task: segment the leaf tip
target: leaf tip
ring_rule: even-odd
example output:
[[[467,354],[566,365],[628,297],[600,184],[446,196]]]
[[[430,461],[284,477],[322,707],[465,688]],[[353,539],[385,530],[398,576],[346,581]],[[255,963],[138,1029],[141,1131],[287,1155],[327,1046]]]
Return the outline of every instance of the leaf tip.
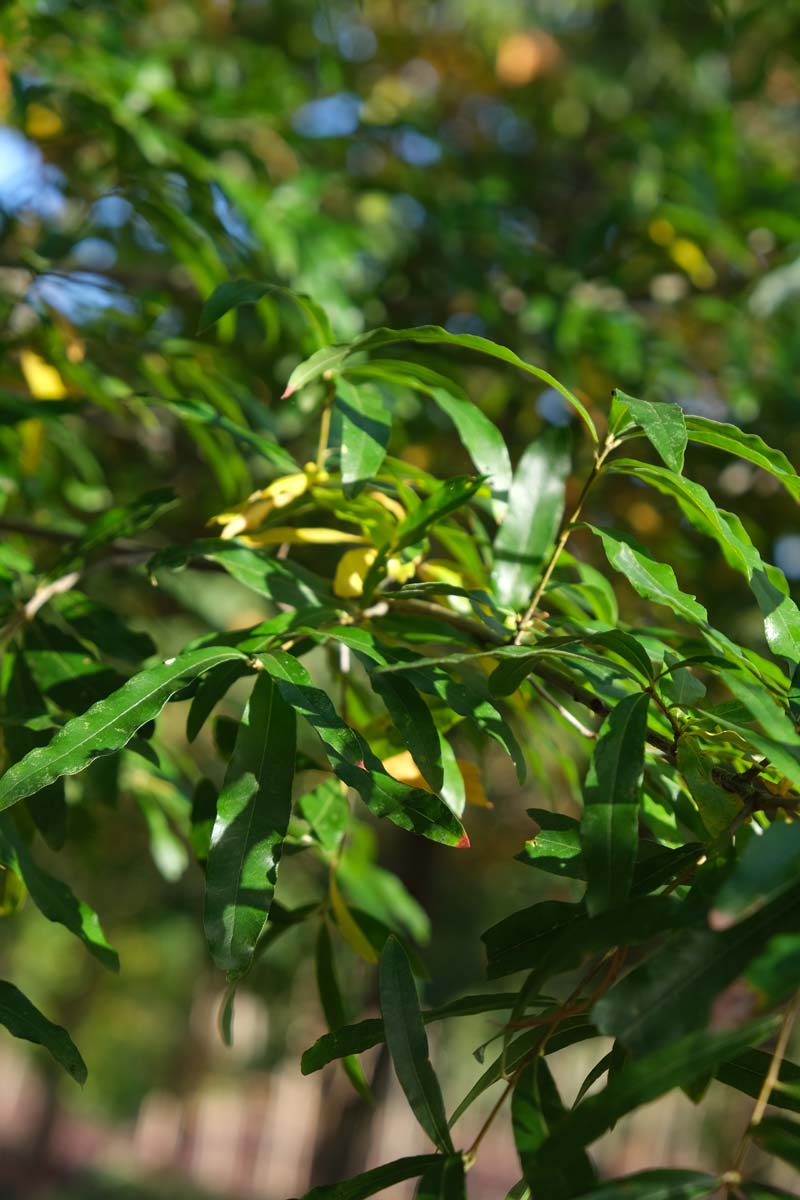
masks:
[[[465,831],[460,840],[456,844],[456,848],[471,848],[471,843],[468,835]]]
[[[289,383],[286,387],[281,396],[281,399],[286,399],[292,396],[295,390],[294,384]]]

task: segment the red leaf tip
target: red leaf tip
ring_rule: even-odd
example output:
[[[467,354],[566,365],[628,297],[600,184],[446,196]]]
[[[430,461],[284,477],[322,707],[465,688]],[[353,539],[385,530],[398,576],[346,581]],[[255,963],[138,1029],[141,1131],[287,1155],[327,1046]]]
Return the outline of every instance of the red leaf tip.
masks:
[[[356,767],[361,770],[367,770],[364,759],[358,760],[355,764]]]
[[[289,384],[287,386],[282,394],[281,399],[285,399],[290,397],[294,393],[295,389],[293,385]]]
[[[466,831],[462,837],[456,845],[456,848],[470,848],[471,844],[468,834],[467,835]]]

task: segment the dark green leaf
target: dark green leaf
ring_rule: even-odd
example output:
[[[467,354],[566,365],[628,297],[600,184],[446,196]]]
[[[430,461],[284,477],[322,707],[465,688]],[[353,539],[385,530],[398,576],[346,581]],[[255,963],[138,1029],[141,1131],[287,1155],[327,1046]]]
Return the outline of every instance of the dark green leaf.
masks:
[[[772,1054],[759,1049],[752,1048],[723,1063],[715,1070],[716,1079],[755,1099],[760,1093],[772,1061]],[[781,1063],[776,1082],[770,1094],[769,1105],[800,1113],[800,1066],[785,1059]]]
[[[770,447],[757,435],[744,432],[735,426],[698,416],[686,416],[686,427],[690,441],[719,449],[746,460],[777,478],[795,500],[800,500],[800,480],[794,468],[783,453]]]
[[[638,848],[638,819],[643,771],[649,697],[644,692],[626,697],[616,705],[601,727],[584,788],[584,811],[581,823],[581,842],[587,877],[586,902],[590,912],[597,913],[625,902],[629,893]]]
[[[44,1046],[52,1056],[79,1084],[83,1084],[88,1076],[84,1061],[66,1030],[50,1021],[10,982],[0,980],[0,1022],[13,1036]]]
[[[443,482],[399,523],[395,531],[392,543],[393,549],[398,550],[422,540],[436,523],[467,503],[481,487],[482,479],[468,476],[457,476]]]
[[[703,1172],[678,1169],[650,1170],[608,1181],[590,1192],[581,1195],[577,1200],[702,1200],[718,1192],[720,1184],[719,1177]]]
[[[594,1171],[585,1153],[580,1150],[564,1158],[558,1165],[542,1165],[538,1160],[538,1152],[550,1129],[566,1114],[554,1080],[545,1059],[540,1056],[526,1066],[516,1080],[512,1097],[512,1124],[515,1142],[525,1180],[533,1195],[541,1200],[564,1200],[591,1187],[595,1181]]]
[[[407,955],[398,939],[389,937],[380,956],[379,973],[380,1002],[387,1046],[400,1084],[414,1114],[422,1127],[438,1148],[447,1154],[452,1154],[454,1149],[447,1122],[441,1090],[428,1056],[428,1045],[414,981]]]
[[[242,721],[219,799],[207,864],[204,924],[211,953],[217,966],[227,971],[242,972],[248,968],[268,917],[290,813],[295,760],[295,714],[268,672],[259,673]]]
[[[322,922],[319,929],[316,945],[316,972],[317,984],[320,1000],[329,1030],[334,1033],[345,1026],[345,1015],[343,1002],[337,978],[332,944],[327,924]],[[343,1067],[358,1094],[367,1101],[372,1101],[372,1095],[359,1060],[354,1054],[343,1057]]]
[[[377,475],[385,456],[391,431],[391,416],[378,389],[369,384],[356,386],[341,378],[337,382],[336,410],[341,426],[341,475],[346,495],[356,495],[366,482]]]
[[[45,747],[32,750],[23,760],[10,768],[0,780],[0,810],[5,808],[49,785],[62,776],[77,773],[99,756],[122,748],[142,725],[155,718],[169,698],[193,679],[223,662],[244,657],[235,649],[224,647],[209,647],[188,652],[136,675],[108,698],[100,701],[84,714],[69,721]]]
[[[767,1152],[800,1169],[800,1123],[788,1118],[775,1115],[767,1115],[761,1120],[760,1124],[752,1128],[750,1135],[757,1145]]]
[[[324,346],[334,340],[326,312],[308,296],[279,285],[240,279],[224,282],[218,286],[204,304],[199,321],[197,332],[202,334],[228,312],[243,304],[254,304],[267,295],[287,300],[295,305],[308,322],[319,344]]]
[[[351,1179],[337,1184],[320,1186],[305,1194],[302,1200],[364,1200],[404,1180],[421,1177],[430,1168],[441,1162],[441,1156],[430,1154],[403,1158],[373,1169]]]

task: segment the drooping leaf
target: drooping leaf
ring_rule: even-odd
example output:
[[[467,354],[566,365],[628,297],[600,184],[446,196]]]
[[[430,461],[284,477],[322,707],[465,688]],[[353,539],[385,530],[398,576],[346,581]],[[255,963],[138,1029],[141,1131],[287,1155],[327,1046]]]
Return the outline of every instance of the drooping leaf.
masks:
[[[45,747],[34,749],[20,762],[11,767],[0,779],[0,809],[5,809],[24,797],[32,795],[62,776],[77,773],[99,756],[122,748],[142,726],[156,717],[170,697],[187,685],[193,679],[223,662],[244,657],[238,650],[227,647],[208,647],[187,652],[135,676],[109,697],[96,703],[85,713],[69,721]]]
[[[83,1084],[88,1076],[86,1066],[77,1048],[65,1029],[51,1022],[10,982],[0,980],[0,1023],[15,1037],[44,1046],[52,1056],[79,1084]]]
[[[294,657],[282,651],[275,651],[263,656],[264,668],[274,676],[285,699],[307,720],[320,736],[335,772],[347,785],[353,787],[374,815],[387,817],[400,827],[448,845],[466,845],[466,834],[459,820],[439,797],[432,793],[408,787],[390,776],[364,740],[341,720],[328,696],[314,685],[307,671]]]
[[[290,395],[299,388],[316,379],[326,371],[339,370],[350,354],[405,342],[451,346],[476,351],[516,367],[534,376],[561,394],[583,420],[595,444],[599,441],[597,431],[586,407],[573,393],[547,372],[524,361],[510,350],[487,339],[472,334],[455,334],[437,326],[423,326],[404,330],[375,329],[346,345],[325,347],[296,368],[289,380],[285,394]]]
[[[493,573],[499,600],[503,605],[521,610],[528,602],[547,553],[555,538],[564,510],[566,483],[570,470],[570,435],[567,429],[554,427],[547,430],[527,448],[518,464],[510,490],[508,510],[495,538]]]
[[[82,941],[91,954],[106,967],[114,971],[119,969],[118,955],[108,944],[96,913],[84,902],[77,899],[68,885],[41,868],[35,861],[10,817],[1,817],[0,822],[0,857],[18,872],[36,906],[48,920],[62,925]]]
[[[441,1090],[429,1059],[427,1038],[419,1008],[416,988],[408,959],[400,942],[394,937],[388,939],[381,955],[379,974],[380,1001],[387,1045],[398,1079],[413,1112],[423,1129],[443,1153],[452,1154],[454,1149],[447,1122]]]
[[[638,594],[654,603],[667,607],[682,618],[695,624],[705,625],[708,619],[706,609],[696,601],[694,597],[680,590],[672,567],[653,559],[630,539],[603,529],[590,525],[590,529],[600,538],[609,564],[625,577]]]
[[[295,754],[295,713],[267,671],[258,674],[240,729],[218,801],[207,866],[204,923],[210,951],[218,967],[230,972],[242,972],[250,966],[258,939],[267,922],[291,808],[291,795]]]
[[[718,449],[748,461],[776,478],[795,500],[800,500],[800,477],[784,454],[770,447],[756,434],[744,432],[736,426],[699,416],[686,416],[686,427],[690,441]]]
[[[330,323],[324,309],[307,296],[280,285],[241,279],[227,281],[217,286],[205,302],[199,320],[197,333],[203,333],[231,310],[243,304],[255,304],[265,296],[269,295],[289,301],[298,309],[307,321],[320,346],[328,345],[333,339]]]
[[[629,893],[638,846],[638,818],[643,771],[649,697],[645,692],[626,697],[611,711],[600,730],[584,788],[584,810],[581,822],[581,843],[587,878],[586,902],[590,913],[597,913],[625,902]]]

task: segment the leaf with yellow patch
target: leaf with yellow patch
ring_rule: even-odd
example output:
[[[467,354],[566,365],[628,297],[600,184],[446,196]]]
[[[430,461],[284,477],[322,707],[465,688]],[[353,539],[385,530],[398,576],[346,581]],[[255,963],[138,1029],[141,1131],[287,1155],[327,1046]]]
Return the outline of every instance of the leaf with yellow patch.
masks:
[[[331,907],[338,928],[343,938],[355,953],[369,964],[376,964],[378,960],[378,955],[351,913],[344,900],[334,874],[330,874],[329,895]]]

